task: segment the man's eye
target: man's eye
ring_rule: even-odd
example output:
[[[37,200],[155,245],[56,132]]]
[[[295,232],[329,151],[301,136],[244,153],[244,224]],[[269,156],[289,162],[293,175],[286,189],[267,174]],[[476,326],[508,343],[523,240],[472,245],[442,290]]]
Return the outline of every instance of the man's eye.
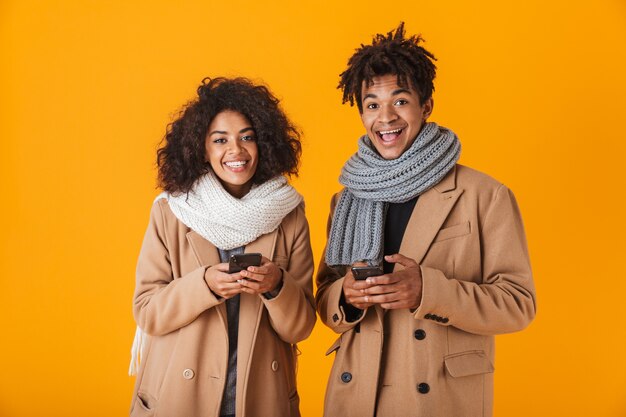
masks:
[[[396,105],[403,105],[408,103],[408,101],[404,99],[400,99],[396,101]]]
[[[367,105],[367,108],[370,109],[374,109],[378,108],[378,105],[375,103],[371,103]]]

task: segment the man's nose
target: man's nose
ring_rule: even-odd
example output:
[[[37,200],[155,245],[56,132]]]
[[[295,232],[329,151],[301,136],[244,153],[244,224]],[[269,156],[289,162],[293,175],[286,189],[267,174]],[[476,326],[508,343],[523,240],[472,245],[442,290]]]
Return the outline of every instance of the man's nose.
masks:
[[[395,121],[398,117],[394,107],[390,105],[384,105],[386,106],[382,106],[379,118],[379,121],[383,123],[389,123]]]

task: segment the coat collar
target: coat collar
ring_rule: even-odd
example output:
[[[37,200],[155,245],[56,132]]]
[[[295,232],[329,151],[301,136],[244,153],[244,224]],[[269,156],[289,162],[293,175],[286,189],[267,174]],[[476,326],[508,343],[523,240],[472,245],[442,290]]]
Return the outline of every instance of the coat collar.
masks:
[[[445,177],[436,185],[424,193],[420,196],[412,213],[406,228],[399,252],[415,260],[418,264],[422,261],[441,226],[458,199],[463,192],[463,190],[456,187],[456,164]]]

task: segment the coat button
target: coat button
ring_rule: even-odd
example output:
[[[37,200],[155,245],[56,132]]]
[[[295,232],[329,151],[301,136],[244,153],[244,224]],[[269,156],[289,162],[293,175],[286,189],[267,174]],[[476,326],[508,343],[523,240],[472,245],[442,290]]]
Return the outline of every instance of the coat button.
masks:
[[[416,329],[414,333],[414,337],[418,340],[423,340],[426,336],[426,332],[422,329]]]
[[[271,365],[271,369],[275,372],[277,371],[279,366],[278,362],[274,360],[275,361],[272,361]]]
[[[333,322],[337,322],[339,320],[339,316],[337,314],[333,314],[332,318],[333,320]]]
[[[343,372],[345,373],[342,373],[341,378],[342,382],[347,383],[348,383],[352,380],[352,376],[351,373],[347,372]]]
[[[422,394],[426,394],[429,392],[430,388],[428,384],[426,383],[419,383],[417,387],[418,392],[419,392]]]
[[[442,323],[448,323],[449,321],[449,319],[447,318],[443,318],[442,321]]]
[[[434,317],[429,313],[425,315],[424,318],[427,319],[431,319]]]
[[[188,380],[192,379],[195,375],[194,371],[191,369],[185,369],[183,372],[183,377]]]

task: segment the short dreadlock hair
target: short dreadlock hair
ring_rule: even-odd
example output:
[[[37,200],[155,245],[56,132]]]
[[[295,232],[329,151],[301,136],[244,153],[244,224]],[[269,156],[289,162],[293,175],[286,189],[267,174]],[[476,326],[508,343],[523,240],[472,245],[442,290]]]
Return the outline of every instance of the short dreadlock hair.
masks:
[[[370,86],[374,77],[388,75],[396,75],[398,79],[398,85],[405,88],[412,87],[418,92],[421,105],[432,96],[434,89],[433,81],[436,75],[435,56],[421,46],[420,42],[424,41],[421,35],[415,35],[409,38],[405,38],[404,21],[394,31],[388,32],[386,36],[382,34],[376,34],[371,45],[361,45],[348,60],[348,68],[341,74],[338,88],[343,90],[343,103],[349,102],[352,107],[356,101],[359,110],[362,114],[361,90],[364,82],[366,87]]]

